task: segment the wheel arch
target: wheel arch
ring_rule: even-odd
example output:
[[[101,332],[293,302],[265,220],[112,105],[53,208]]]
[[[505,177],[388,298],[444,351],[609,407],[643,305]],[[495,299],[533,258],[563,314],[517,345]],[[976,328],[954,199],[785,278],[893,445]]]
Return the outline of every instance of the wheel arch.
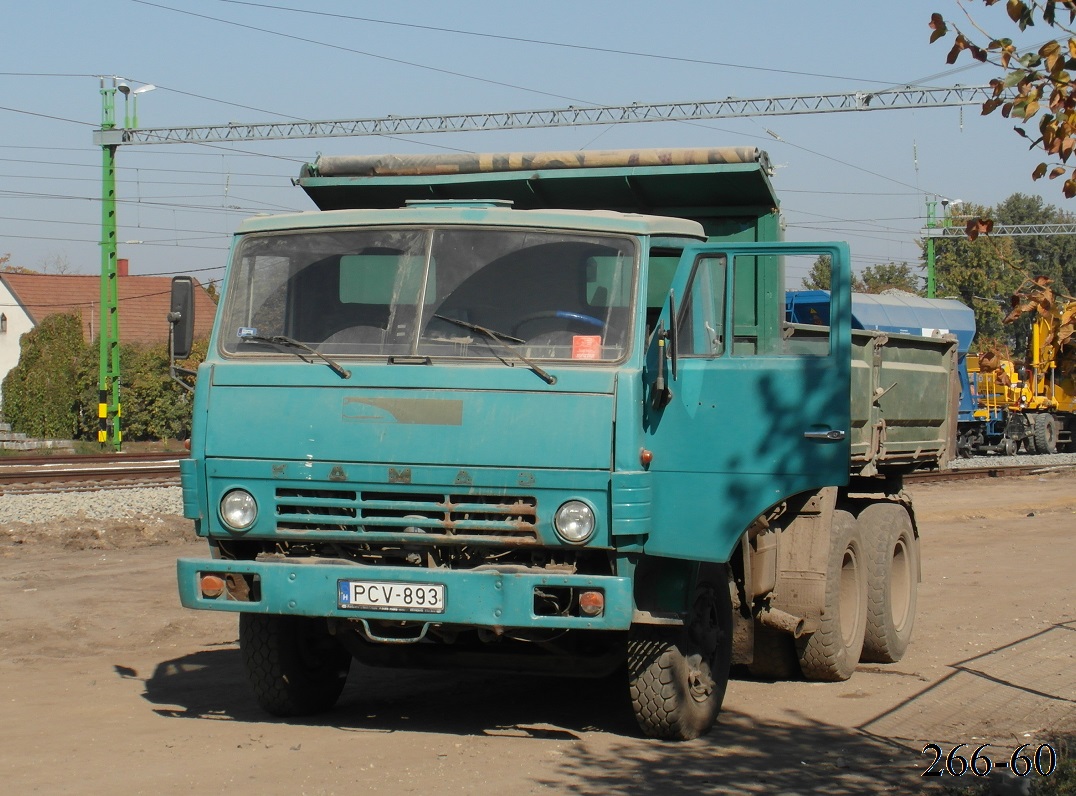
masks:
[[[639,624],[665,624],[681,622],[690,609],[693,590],[696,584],[709,580],[718,583],[732,583],[729,564],[648,556],[640,560],[635,570],[634,584],[635,614],[632,621]]]

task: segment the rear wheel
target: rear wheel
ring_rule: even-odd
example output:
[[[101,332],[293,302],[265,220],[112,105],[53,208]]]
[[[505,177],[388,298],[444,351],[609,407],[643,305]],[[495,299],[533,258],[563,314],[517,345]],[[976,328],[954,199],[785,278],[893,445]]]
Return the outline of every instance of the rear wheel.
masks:
[[[859,516],[858,520],[863,533],[867,556],[867,586],[868,594],[865,638],[861,661],[892,663],[901,659],[911,639],[916,609],[919,562],[919,552],[910,515],[904,506],[894,503],[878,503],[867,507]]]
[[[1039,454],[1053,454],[1057,453],[1058,432],[1056,420],[1052,414],[1042,413],[1034,416],[1034,440],[1035,452]]]
[[[708,732],[717,718],[726,691],[731,663],[732,616],[730,595],[727,582],[702,582],[696,589],[694,602],[685,625],[676,627],[643,625],[634,625],[629,636],[628,653],[629,692],[634,713],[639,726],[648,737],[676,740],[690,740]]]
[[[328,631],[325,620],[302,617],[241,613],[240,618],[240,650],[257,702],[266,711],[277,716],[297,716],[323,712],[335,704],[344,686],[352,657]]]
[[[835,511],[833,515],[824,605],[817,631],[796,640],[800,666],[805,679],[817,681],[842,681],[850,677],[859,661],[864,642],[866,624],[867,568],[864,542],[856,519],[847,511]]]

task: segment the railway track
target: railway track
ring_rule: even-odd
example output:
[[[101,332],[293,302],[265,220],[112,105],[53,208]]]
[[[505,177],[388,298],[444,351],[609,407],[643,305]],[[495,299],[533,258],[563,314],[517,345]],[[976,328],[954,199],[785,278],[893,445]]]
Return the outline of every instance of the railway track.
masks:
[[[906,474],[904,478],[906,482],[933,482],[931,483],[991,478],[1002,478],[1030,476],[1073,469],[1076,465],[1070,464],[1047,465],[1041,464],[1023,465],[1004,465],[954,469],[939,471],[918,471]]]
[[[23,494],[37,492],[64,492],[179,485],[179,459],[185,457],[178,454],[94,454],[69,457],[46,456],[36,457],[16,457],[0,461],[0,494]],[[906,475],[905,480],[912,483],[959,481],[973,479],[1020,477],[1071,469],[1076,465],[1068,464],[1054,465],[1033,464],[1029,465],[1004,465],[934,471],[918,471]]]
[[[37,492],[63,492],[179,485],[179,459],[186,457],[174,454],[97,454],[66,457],[51,456],[31,457],[15,457],[0,461],[0,494],[23,494]]]

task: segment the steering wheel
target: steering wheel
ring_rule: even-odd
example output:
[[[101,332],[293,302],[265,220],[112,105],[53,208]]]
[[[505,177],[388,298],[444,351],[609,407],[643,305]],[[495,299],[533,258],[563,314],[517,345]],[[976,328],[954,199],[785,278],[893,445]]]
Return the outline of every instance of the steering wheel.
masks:
[[[551,310],[532,313],[525,316],[517,322],[513,330],[514,334],[519,337],[524,337],[519,330],[527,324],[538,320],[559,319],[588,325],[596,328],[597,332],[604,335],[607,324],[599,318],[585,314],[561,310]]]

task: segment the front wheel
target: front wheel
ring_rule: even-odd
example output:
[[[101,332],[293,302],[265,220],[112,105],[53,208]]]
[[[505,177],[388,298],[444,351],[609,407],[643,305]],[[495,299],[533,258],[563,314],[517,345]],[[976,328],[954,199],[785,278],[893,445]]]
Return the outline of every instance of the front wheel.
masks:
[[[727,582],[702,582],[696,589],[694,602],[685,625],[676,627],[635,625],[630,632],[628,648],[629,690],[633,710],[639,726],[647,737],[674,740],[692,740],[710,730],[720,710],[727,687],[731,662],[732,618],[731,599]]]
[[[285,717],[314,714],[331,708],[336,702],[345,684],[352,657],[329,632],[325,620],[304,617],[242,613],[240,617],[240,647],[245,667],[257,701],[264,710],[273,715]]]

